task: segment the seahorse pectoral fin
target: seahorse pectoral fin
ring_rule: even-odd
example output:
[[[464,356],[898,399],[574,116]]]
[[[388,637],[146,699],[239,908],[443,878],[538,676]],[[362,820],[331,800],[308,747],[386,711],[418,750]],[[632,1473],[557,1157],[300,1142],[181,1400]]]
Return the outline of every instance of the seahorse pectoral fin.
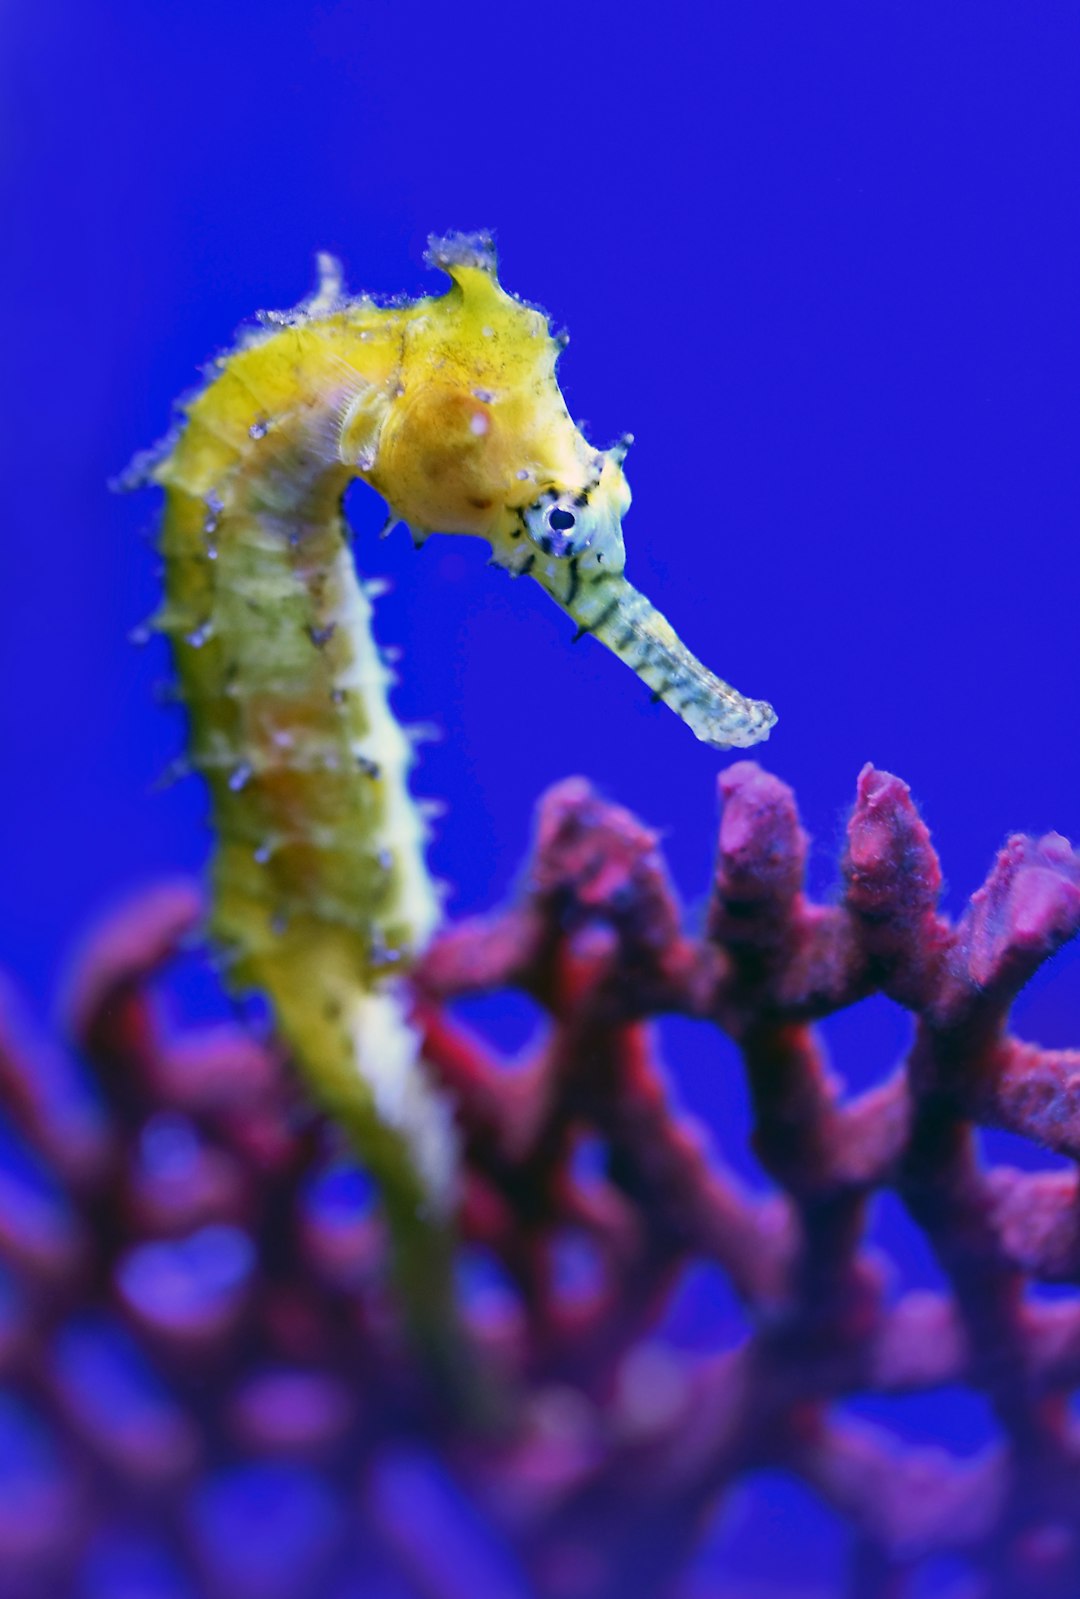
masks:
[[[345,465],[365,478],[369,476],[377,461],[380,436],[390,408],[390,400],[382,386],[358,381],[355,394],[349,402],[340,423],[338,446],[340,457]]]
[[[748,747],[766,738],[777,719],[771,704],[747,698],[710,671],[685,647],[665,617],[619,573],[579,573],[570,561],[565,572],[561,566],[533,571],[539,582],[578,624],[578,637],[591,633],[623,660],[652,690],[654,699],[663,701],[685,722],[698,739],[717,749]]]

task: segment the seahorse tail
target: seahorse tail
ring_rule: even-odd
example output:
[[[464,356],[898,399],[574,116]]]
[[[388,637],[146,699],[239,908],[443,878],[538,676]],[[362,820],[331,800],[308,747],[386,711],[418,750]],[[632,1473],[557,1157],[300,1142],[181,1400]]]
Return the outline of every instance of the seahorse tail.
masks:
[[[274,1009],[277,1030],[315,1099],[345,1135],[377,1187],[392,1246],[392,1270],[410,1334],[441,1400],[474,1425],[488,1426],[494,1413],[492,1385],[482,1380],[457,1307],[453,1274],[455,1137],[449,1106],[433,1087],[421,1057],[420,1039],[408,1019],[404,994],[394,981],[375,991],[361,991],[340,943],[307,939],[259,965],[259,985]]]

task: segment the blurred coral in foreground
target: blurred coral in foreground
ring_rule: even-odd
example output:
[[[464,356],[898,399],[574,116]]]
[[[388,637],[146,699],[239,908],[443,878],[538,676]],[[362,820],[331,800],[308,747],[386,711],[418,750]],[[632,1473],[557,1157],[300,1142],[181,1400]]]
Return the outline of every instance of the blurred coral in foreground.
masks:
[[[240,1024],[172,1032],[153,985],[201,916],[193,890],[165,887],[128,906],[87,946],[67,1006],[69,1033],[81,1061],[38,1038],[5,992],[0,1021],[0,1599],[659,1599],[691,1593],[685,1576],[706,1520],[729,1486],[764,1468],[797,1477],[851,1526],[848,1599],[930,1594],[918,1575],[931,1557],[953,1552],[964,1599],[1065,1599],[1080,1592],[1080,1452],[1068,1405],[1080,1377],[1080,1301],[1034,1298],[1031,1285],[1080,1280],[1080,1197],[1073,1171],[1029,1174],[979,1163],[974,1127],[1003,1127],[1070,1157],[1080,1154],[1080,1055],[1021,1044],[1004,1030],[1011,999],[1040,963],[1080,926],[1080,862],[1061,837],[1011,839],[956,927],[938,915],[939,865],[903,783],[867,768],[860,777],[837,905],[810,904],[801,890],[806,843],[789,789],[747,761],[725,771],[717,873],[703,937],[686,934],[651,833],[574,780],[542,801],[535,852],[521,895],[506,912],[445,931],[415,979],[427,1056],[456,1105],[462,1141],[463,1302],[504,1407],[499,1428],[470,1432],[433,1402],[402,1346],[377,1211],[328,1127],[308,1110],[273,1050]],[[764,1198],[746,1194],[672,1105],[647,1023],[665,1012],[712,1022],[740,1046],[754,1110],[756,1154],[775,1189]],[[1000,1442],[972,1459],[907,1446],[845,1413],[844,1399],[962,1384],[987,1396]],[[812,1023],[879,990],[915,1015],[914,1042],[900,1071],[869,1092],[846,1098],[831,1079]],[[753,1332],[740,1346],[695,1358],[666,1346],[659,1326],[686,1268],[697,1261],[722,1268],[744,1305]],[[893,1188],[936,1255],[950,1291],[889,1293],[864,1235],[869,1199]],[[527,993],[550,1018],[540,1053],[522,1067],[502,1064],[448,1014],[451,1001],[508,988]],[[755,1591],[697,1571],[692,1595],[748,1599]],[[495,1300],[474,1286],[478,1260],[505,1285]],[[563,1259],[570,1244],[586,1263],[568,1286]]]

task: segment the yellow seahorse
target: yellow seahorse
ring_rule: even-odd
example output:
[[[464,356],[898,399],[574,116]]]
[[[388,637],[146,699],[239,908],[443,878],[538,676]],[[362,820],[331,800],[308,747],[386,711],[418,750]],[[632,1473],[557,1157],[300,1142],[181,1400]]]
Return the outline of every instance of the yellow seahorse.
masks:
[[[450,1287],[445,1231],[452,1208],[454,1145],[451,1116],[427,1082],[398,981],[436,923],[436,903],[423,858],[424,827],[407,789],[410,743],[387,706],[387,673],[371,636],[369,598],[355,572],[341,512],[343,490],[357,476],[372,486],[418,541],[435,531],[480,535],[511,574],[530,573],[579,625],[616,651],[706,742],[721,748],[763,739],[775,719],[770,706],[746,700],[704,668],[681,644],[667,622],[625,579],[621,520],[631,500],[622,469],[625,443],[605,452],[591,447],[571,420],[554,377],[558,346],[543,315],[499,287],[490,239],[457,234],[431,243],[430,259],[453,280],[444,296],[387,305],[344,296],[337,264],[324,256],[316,294],[292,313],[272,314],[215,363],[206,387],[183,404],[181,425],[148,469],[167,494],[162,536],[167,595],[156,625],[170,637],[190,720],[191,761],[209,783],[217,841],[213,873],[212,933],[229,960],[232,985],[268,995],[282,1035],[324,1104],[350,1131],[382,1188],[414,1326],[444,1365]]]

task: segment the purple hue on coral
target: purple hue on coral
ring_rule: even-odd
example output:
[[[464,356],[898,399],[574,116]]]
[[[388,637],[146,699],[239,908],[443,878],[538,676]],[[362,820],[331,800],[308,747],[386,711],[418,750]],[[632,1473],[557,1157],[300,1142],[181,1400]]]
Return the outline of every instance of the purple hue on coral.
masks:
[[[175,1036],[162,1023],[153,982],[199,917],[198,899],[183,885],[142,897],[91,940],[68,1001],[72,1036],[100,1082],[103,1099],[4,1002],[0,1086],[13,1146],[0,1206],[0,1477],[0,1597],[154,1592],[251,1599],[328,1599],[358,1591],[415,1599],[676,1599],[704,1591],[688,1568],[712,1508],[756,1472],[780,1473],[810,1489],[850,1527],[848,1599],[900,1599],[933,1556],[959,1558],[981,1599],[1070,1599],[1080,1588],[1080,1461],[1068,1407],[1080,1377],[1080,1302],[1035,1291],[1080,1280],[1080,1205],[1073,1171],[1022,1172],[980,1163],[975,1129],[1000,1127],[1073,1157],[1080,1149],[1080,1054],[1021,1043],[1006,1028],[1017,989],[1080,923],[1080,861],[1060,836],[1011,839],[956,926],[939,914],[940,868],[905,785],[868,767],[860,775],[837,902],[814,904],[802,886],[807,843],[790,789],[748,761],[724,772],[718,860],[703,936],[686,933],[653,834],[575,779],[551,791],[540,806],[535,853],[519,898],[494,916],[447,929],[415,975],[415,1004],[430,1064],[455,1105],[463,1142],[461,1290],[472,1333],[505,1398],[500,1429],[469,1431],[435,1404],[407,1354],[389,1283],[379,1212],[332,1131],[309,1115],[274,1050],[234,1026]],[[738,1044],[748,1077],[756,1154],[773,1186],[759,1198],[744,1190],[673,1103],[648,1021],[666,1012],[713,1024]],[[922,1392],[962,1384],[986,1398],[996,1435],[991,1446],[964,1459],[912,1446],[856,1417],[845,1400]],[[829,1070],[816,1023],[876,992],[913,1013],[913,1042],[899,1070],[867,1091],[847,1098]],[[943,1278],[935,1291],[892,1288],[866,1237],[868,1202],[891,1189],[927,1239]],[[540,1047],[511,1069],[450,1015],[463,996],[512,988],[549,1017]],[[665,1338],[684,1285],[721,1271],[746,1317],[713,1351]]]

